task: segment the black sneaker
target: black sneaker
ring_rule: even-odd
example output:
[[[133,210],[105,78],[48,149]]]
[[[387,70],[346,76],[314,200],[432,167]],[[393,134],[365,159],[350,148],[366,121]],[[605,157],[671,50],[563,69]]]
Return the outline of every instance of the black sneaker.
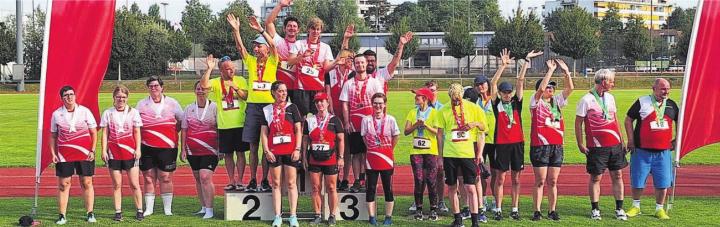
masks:
[[[136,220],[140,221],[144,220],[144,215],[142,211],[137,211],[136,214],[135,219],[136,217]]]
[[[361,192],[360,191],[361,187],[360,180],[356,180],[353,184],[348,190],[348,192],[353,193]]]
[[[311,220],[310,224],[314,226],[320,225],[322,222],[322,216],[318,214],[315,214],[313,219]]]
[[[261,181],[261,192],[271,192],[272,190],[269,184],[269,181],[266,179],[265,179]]]
[[[560,219],[560,218],[557,212],[555,211],[550,211],[548,214],[548,219],[556,221],[559,221]]]
[[[520,220],[520,217],[519,212],[514,211],[510,213],[510,217],[515,220]]]
[[[533,214],[533,216],[531,220],[534,221],[538,221],[543,219],[542,215],[540,211],[535,211]]]
[[[428,219],[432,221],[437,221],[439,218],[437,212],[435,210],[431,210],[429,216],[428,214]]]
[[[334,215],[329,215],[328,220],[328,222],[327,220],[329,226],[336,226],[337,222],[336,224],[336,219]]]
[[[422,210],[416,210],[414,215],[414,219],[417,220],[423,220],[424,216],[423,218]]]
[[[115,213],[113,220],[116,221],[121,221],[123,220],[122,213]]]
[[[464,207],[461,212],[461,215],[463,220],[468,219],[471,217],[470,211],[468,207]]]
[[[494,219],[497,221],[501,221],[503,219],[502,212],[496,212],[494,216]]]
[[[451,226],[454,227],[465,227],[463,223],[463,220],[460,218],[455,218],[455,219]]]
[[[339,191],[347,191],[349,188],[349,182],[347,180],[343,180],[341,181],[340,181],[338,186],[337,189]]]
[[[257,192],[257,184],[256,179],[251,179],[247,187],[245,188],[245,192]]]

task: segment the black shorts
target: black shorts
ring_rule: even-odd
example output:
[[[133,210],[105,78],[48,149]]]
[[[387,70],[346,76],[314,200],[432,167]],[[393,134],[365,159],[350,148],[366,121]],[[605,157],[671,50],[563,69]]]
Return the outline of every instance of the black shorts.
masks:
[[[275,155],[276,162],[270,162],[268,159],[267,163],[271,168],[277,167],[283,165],[299,168],[301,164],[299,161],[292,161],[292,156],[293,155],[290,154],[286,155]]]
[[[138,167],[139,166],[139,162],[134,159],[128,160],[119,160],[109,159],[107,165],[108,163],[108,168],[111,170],[118,170],[122,171],[123,170],[127,171],[134,167]]]
[[[348,150],[349,154],[363,154],[367,152],[367,148],[362,137],[360,132],[353,132],[348,135],[349,145],[350,150],[349,148]]]
[[[243,139],[243,129],[241,126],[240,128],[218,129],[219,148],[219,152],[225,154],[236,152],[244,152],[249,150],[249,145],[247,142],[243,142],[242,137]]]
[[[495,144],[489,143],[485,143],[483,151],[484,163],[492,163],[494,159],[494,155],[496,148]]]
[[[316,114],[317,110],[314,104],[314,95],[319,91],[299,90],[295,90],[290,98],[292,103],[298,107],[300,113],[303,117],[310,113]]]
[[[506,144],[495,144],[495,154],[493,160],[490,164],[491,164],[491,168],[503,171],[513,170],[514,171],[520,171],[524,169],[524,142],[518,142],[520,143]]]
[[[463,177],[463,184],[475,184],[477,179],[477,166],[475,163],[474,158],[456,158],[444,157],[443,161],[445,177],[445,184],[452,186],[457,184],[458,179],[459,175]]]
[[[308,164],[308,171],[314,173],[321,173],[324,175],[337,175],[339,171],[337,165],[325,166]]]
[[[76,161],[72,162],[59,162],[55,164],[56,172],[56,176],[65,178],[66,177],[70,177],[75,174],[79,176],[94,176],[94,171],[95,165],[94,161]]]
[[[201,169],[207,169],[213,171],[214,171],[218,164],[219,160],[218,161],[218,156],[214,155],[205,155],[201,156],[189,155],[188,154],[187,159],[193,171],[197,171]]]
[[[177,165],[176,165],[178,152],[177,148],[158,148],[152,147],[142,144],[141,147],[142,154],[140,160],[140,171],[146,171],[155,168],[165,172],[172,172],[176,170]]]
[[[544,145],[542,146],[531,146],[530,151],[530,159],[533,167],[561,167],[563,162],[564,156],[563,145]]]
[[[628,164],[626,157],[626,151],[623,149],[621,144],[609,147],[596,147],[590,148],[587,157],[586,155],[587,160],[586,169],[589,174],[594,175],[599,175],[603,173],[607,168],[611,171],[621,170],[621,169],[625,168]]]
[[[247,103],[245,115],[245,121],[241,137],[243,142],[251,144],[259,144],[261,123],[265,117],[262,109],[269,104],[267,103]]]

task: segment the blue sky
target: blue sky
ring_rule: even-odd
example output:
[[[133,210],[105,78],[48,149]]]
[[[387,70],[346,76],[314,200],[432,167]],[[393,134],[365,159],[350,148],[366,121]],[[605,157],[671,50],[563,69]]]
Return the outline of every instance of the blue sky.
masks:
[[[174,23],[180,20],[182,11],[186,5],[185,0],[117,0],[116,6],[120,7],[126,4],[137,3],[143,11],[147,11],[148,7],[155,3],[167,2],[167,18]],[[15,10],[16,0],[0,0],[0,18],[3,18],[11,14],[15,14]],[[518,0],[498,0],[502,15],[507,16],[511,15],[513,9],[517,8],[518,4]],[[230,0],[201,0],[202,3],[210,5],[214,12],[219,11],[225,7]],[[698,4],[698,0],[669,0],[668,2],[683,8],[693,7]],[[530,7],[536,7],[539,11],[546,0],[522,0],[522,8],[527,9]],[[258,15],[259,9],[264,1],[270,2],[270,0],[247,0]],[[23,11],[27,14],[31,13],[33,0],[22,0],[23,6]],[[48,0],[34,0],[35,5],[40,5],[41,8],[45,8]],[[393,4],[399,4],[408,0],[388,0]],[[161,5],[161,16],[165,13]]]

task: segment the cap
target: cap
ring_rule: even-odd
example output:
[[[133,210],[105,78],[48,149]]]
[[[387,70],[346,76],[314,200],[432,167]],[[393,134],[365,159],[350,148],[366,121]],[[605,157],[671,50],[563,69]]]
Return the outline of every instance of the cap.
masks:
[[[266,40],[262,35],[258,35],[253,41],[253,43],[263,44],[267,45],[267,41]]]
[[[419,96],[424,96],[429,100],[433,100],[435,99],[435,95],[433,93],[429,88],[424,87],[419,89],[414,90],[410,91],[412,92]]]
[[[481,74],[481,75],[476,76],[474,80],[474,84],[481,84],[489,81],[489,78],[488,80],[487,76]]]
[[[314,97],[314,101],[328,100],[328,97],[327,93],[321,92],[317,93],[316,93]]]
[[[498,86],[498,90],[502,92],[507,91],[513,91],[513,85],[510,83],[506,81],[502,81]]]
[[[557,84],[555,81],[549,81],[548,85],[547,86],[547,87],[551,87],[555,88]],[[542,81],[542,79],[541,79],[537,81],[535,85],[535,90],[539,90],[538,89]]]

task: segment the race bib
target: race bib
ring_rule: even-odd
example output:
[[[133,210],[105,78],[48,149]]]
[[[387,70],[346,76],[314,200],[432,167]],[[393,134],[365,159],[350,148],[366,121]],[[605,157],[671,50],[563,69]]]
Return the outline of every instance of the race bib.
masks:
[[[453,142],[466,141],[469,139],[470,133],[467,131],[457,130],[453,130],[451,133],[451,139]]]
[[[290,143],[291,141],[291,137],[288,135],[278,135],[273,137],[273,142],[272,140],[273,145],[283,144]]]
[[[329,144],[321,143],[312,143],[311,146],[311,150],[320,151],[330,150],[330,146]]]
[[[656,121],[652,121],[651,123],[650,121],[650,126],[651,130],[664,130],[669,129],[669,125],[668,125],[667,121],[662,121],[660,122]]]
[[[319,70],[316,69],[310,66],[304,66],[301,68],[301,72],[306,75],[308,76],[317,77],[319,76]]]
[[[258,91],[269,91],[271,87],[271,83],[265,82],[260,82],[256,81],[252,83],[253,89],[253,90]]]
[[[426,139],[422,137],[415,137],[413,140],[413,147],[416,149],[429,149],[431,144],[430,140]]]
[[[229,103],[225,100],[221,101],[223,110],[227,110],[238,109],[239,107],[239,100],[237,99],[233,99],[232,103]]]

